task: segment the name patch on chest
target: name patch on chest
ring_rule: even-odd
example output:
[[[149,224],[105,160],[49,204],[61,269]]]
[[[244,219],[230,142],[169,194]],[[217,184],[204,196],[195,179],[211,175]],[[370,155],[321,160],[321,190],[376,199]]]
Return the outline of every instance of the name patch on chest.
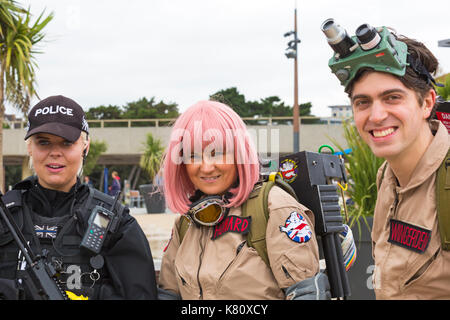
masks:
[[[431,231],[408,223],[393,219],[390,219],[390,233],[388,241],[391,243],[419,253],[424,253],[430,241],[431,237]]]
[[[251,221],[251,217],[241,217],[230,215],[225,218],[222,222],[214,227],[213,235],[211,239],[214,240],[224,234],[228,232],[234,232],[243,234],[247,234],[250,230]]]

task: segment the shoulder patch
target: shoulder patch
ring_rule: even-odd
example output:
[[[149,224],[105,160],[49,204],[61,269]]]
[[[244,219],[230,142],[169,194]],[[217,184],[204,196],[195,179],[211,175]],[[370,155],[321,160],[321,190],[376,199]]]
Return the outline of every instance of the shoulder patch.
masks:
[[[292,211],[286,220],[285,225],[280,227],[280,231],[285,233],[292,241],[300,243],[308,242],[312,236],[312,232],[310,227],[303,215],[295,211]]]
[[[284,159],[280,164],[280,166],[279,170],[283,178],[283,180],[287,182],[287,183],[291,183],[297,178],[298,174],[298,167],[295,161],[294,161],[290,159]]]

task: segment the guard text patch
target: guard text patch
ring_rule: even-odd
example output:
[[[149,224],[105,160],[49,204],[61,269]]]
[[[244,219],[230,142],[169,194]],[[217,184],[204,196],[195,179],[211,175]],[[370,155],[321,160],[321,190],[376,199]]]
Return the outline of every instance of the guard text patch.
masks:
[[[224,234],[228,232],[235,232],[239,233],[246,234],[250,231],[251,217],[240,217],[232,215],[228,216],[217,225],[214,228],[213,235],[211,239],[213,240]]]
[[[421,253],[425,252],[431,238],[431,231],[414,225],[397,220],[391,219],[390,222],[390,233],[389,237],[388,242],[398,245],[416,252]]]

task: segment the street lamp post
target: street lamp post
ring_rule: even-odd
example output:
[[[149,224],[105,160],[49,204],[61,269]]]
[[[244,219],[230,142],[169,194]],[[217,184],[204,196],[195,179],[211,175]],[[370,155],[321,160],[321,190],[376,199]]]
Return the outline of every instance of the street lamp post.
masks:
[[[300,124],[299,117],[300,113],[298,101],[298,74],[297,51],[297,44],[301,42],[297,36],[297,11],[295,8],[294,15],[294,31],[291,31],[284,34],[284,38],[293,35],[294,39],[289,41],[285,54],[288,59],[294,59],[294,95],[293,118],[293,152],[295,153],[299,152],[300,146],[300,136],[299,138]]]

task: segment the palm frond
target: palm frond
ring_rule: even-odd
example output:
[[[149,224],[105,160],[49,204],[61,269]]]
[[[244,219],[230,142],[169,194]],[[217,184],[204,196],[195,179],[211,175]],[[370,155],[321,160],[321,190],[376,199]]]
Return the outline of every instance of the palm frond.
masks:
[[[12,12],[8,11],[11,20],[7,19],[2,23],[3,14],[7,11],[8,6],[16,2],[8,0],[0,0],[0,28],[3,26],[8,26],[12,20],[14,26],[2,28],[1,32],[2,38],[0,42],[0,59],[2,62],[5,82],[4,93],[4,97],[19,110],[28,109],[30,98],[36,94],[35,85],[36,81],[35,72],[36,61],[34,56],[38,52],[34,46],[46,36],[42,32],[43,28],[53,19],[53,12],[46,16],[43,10],[33,24],[31,21],[31,14],[30,9],[26,10],[21,8]]]
[[[149,174],[151,182],[153,179],[157,174],[160,168],[164,149],[160,140],[153,137],[152,133],[148,133],[147,136],[146,142],[144,146],[144,152],[140,160],[140,166]]]

